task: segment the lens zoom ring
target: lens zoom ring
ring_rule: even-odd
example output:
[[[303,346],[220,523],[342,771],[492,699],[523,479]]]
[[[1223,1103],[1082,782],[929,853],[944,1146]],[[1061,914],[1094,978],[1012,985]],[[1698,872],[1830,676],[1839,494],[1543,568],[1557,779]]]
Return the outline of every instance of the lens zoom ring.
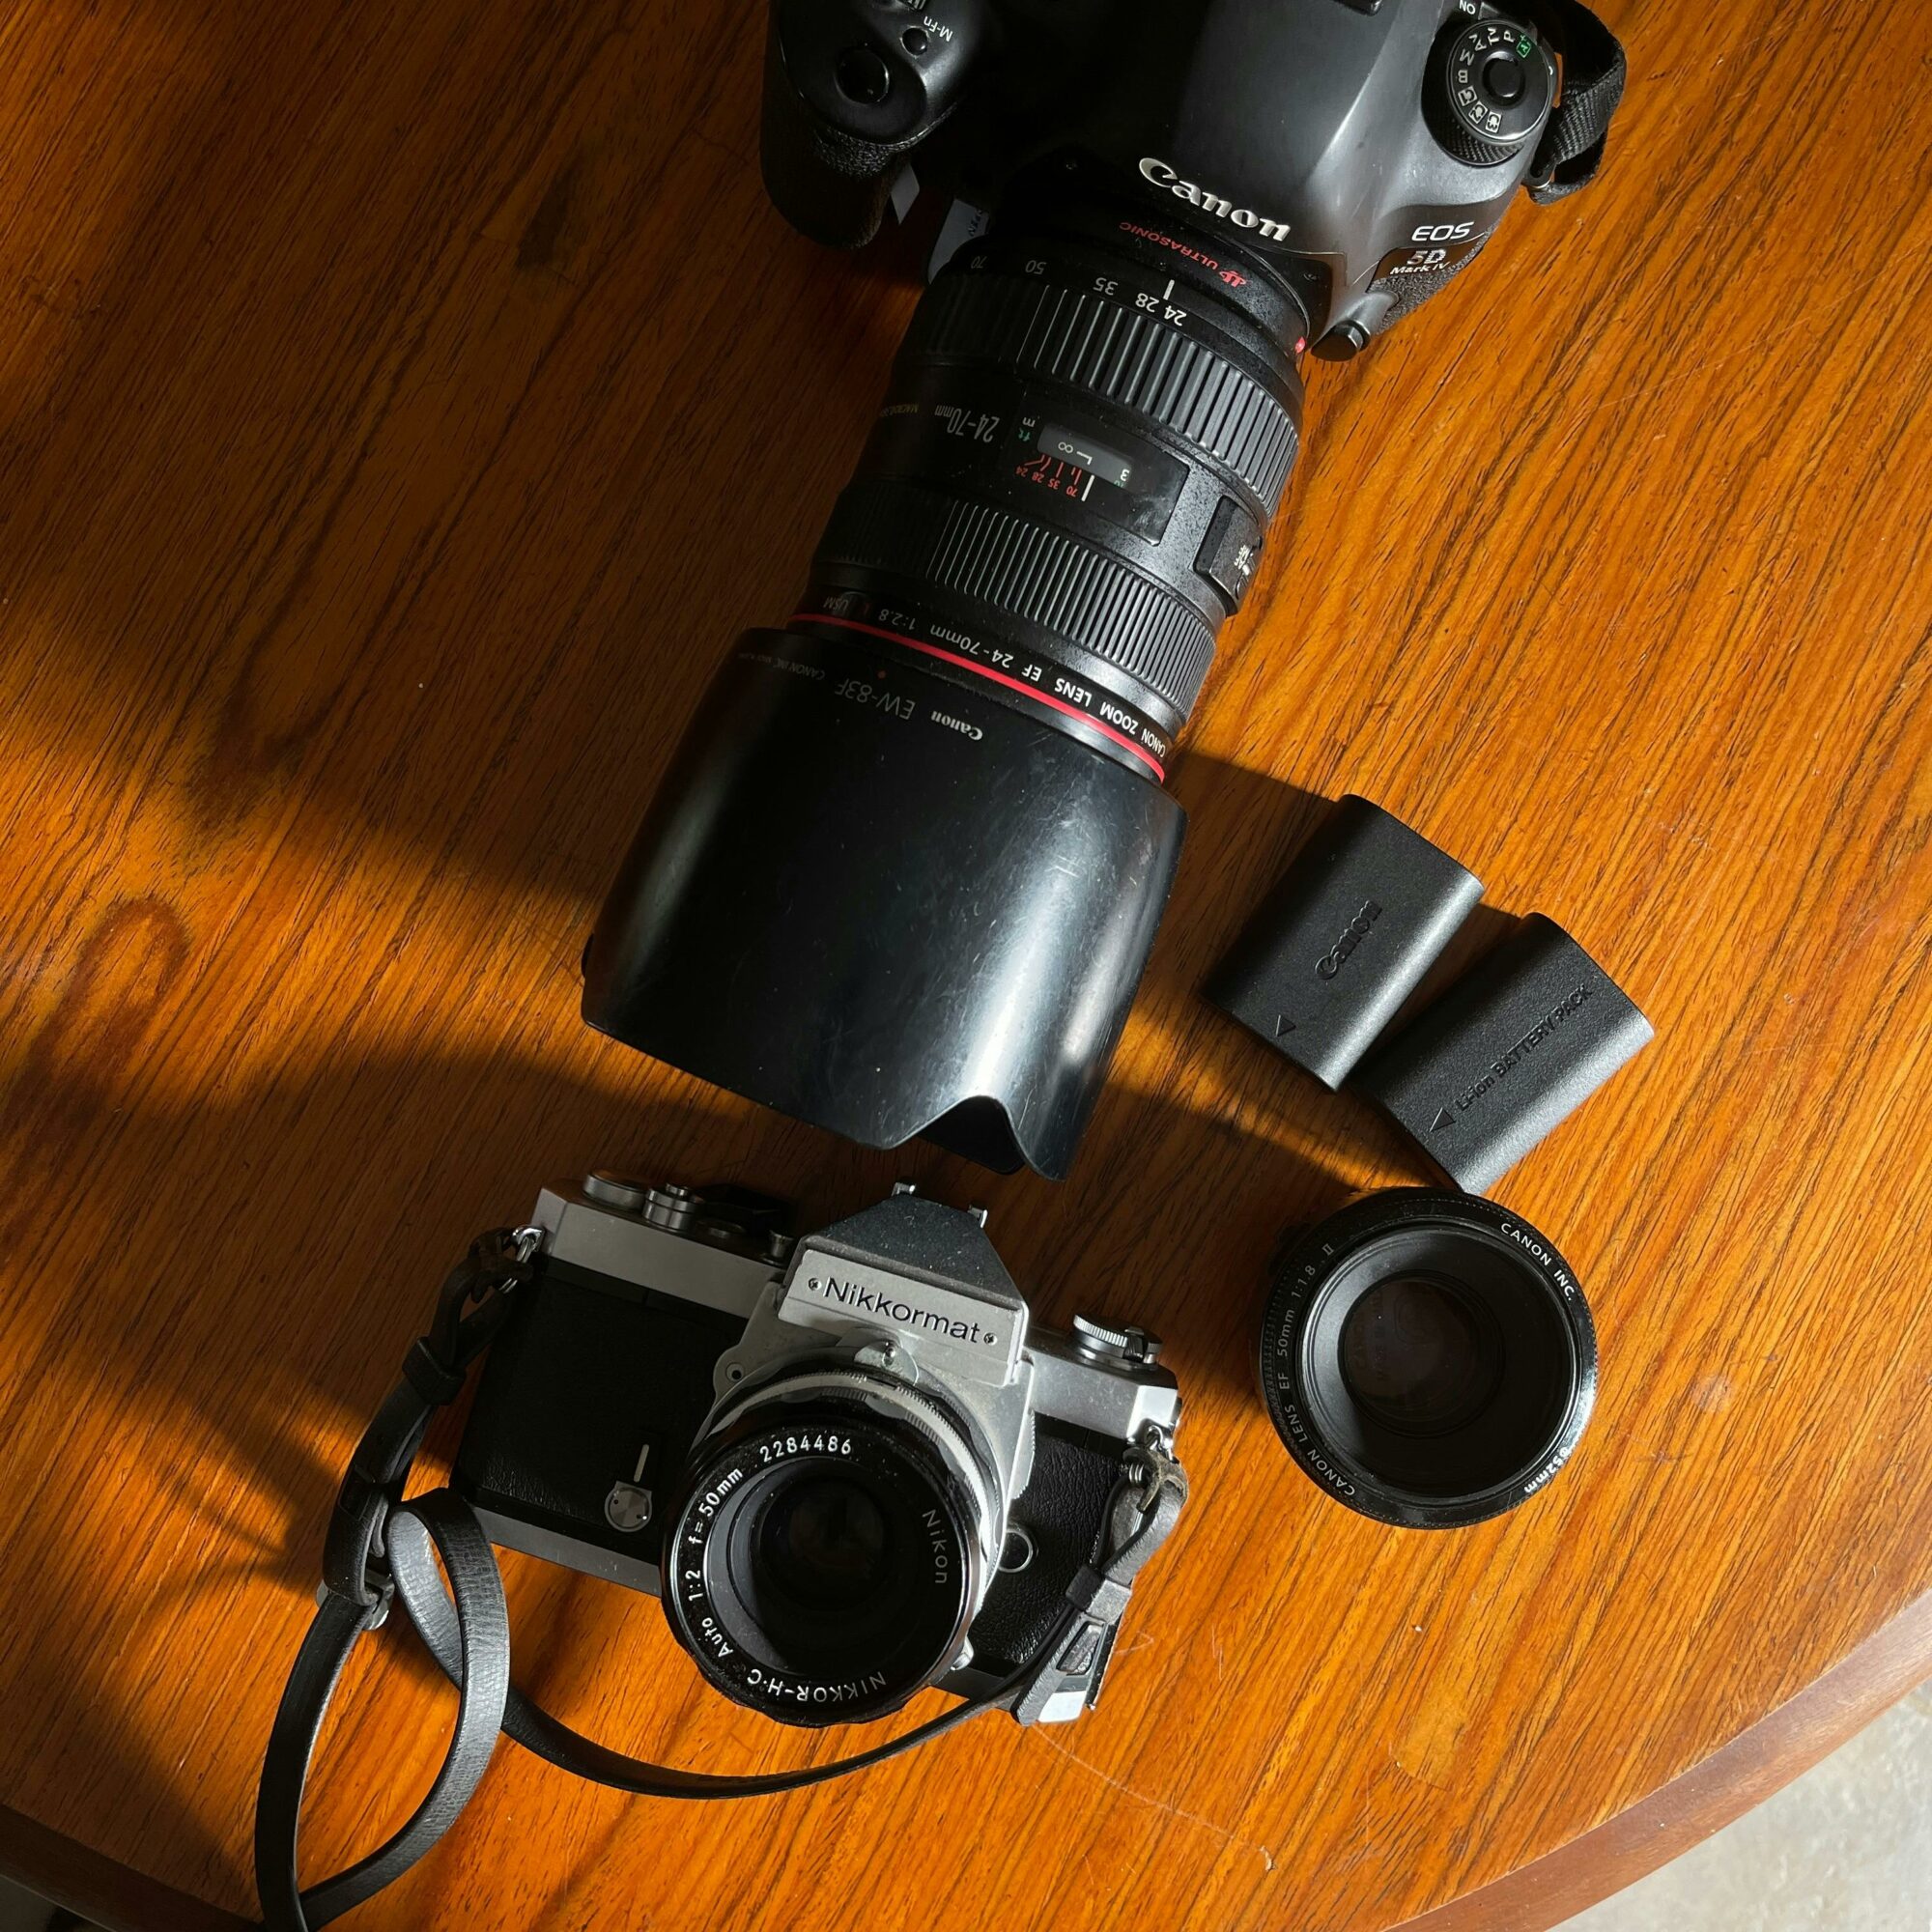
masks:
[[[1079,540],[1000,508],[940,496],[894,478],[856,481],[840,497],[817,553],[817,562],[887,571],[949,588],[1040,628],[1117,667],[1186,715],[1198,694],[1213,652],[1214,632],[1199,613],[1173,595]]]
[[[1012,277],[963,272],[940,278],[920,307],[904,355],[913,358],[989,360],[1077,386],[1144,416],[1191,441],[1226,465],[1250,487],[1271,517],[1297,453],[1298,436],[1293,416],[1263,384],[1203,344],[1142,313],[1093,295]]]

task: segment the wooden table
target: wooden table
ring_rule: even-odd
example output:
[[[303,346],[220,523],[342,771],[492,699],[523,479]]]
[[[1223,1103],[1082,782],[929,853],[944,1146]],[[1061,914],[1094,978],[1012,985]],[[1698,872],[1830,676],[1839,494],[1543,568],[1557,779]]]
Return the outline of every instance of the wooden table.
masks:
[[[1096,1304],[1161,1329],[1186,1391],[1195,1501],[1143,1591],[1102,1709],[1076,1727],[1025,1733],[999,1719],[821,1795],[686,1810],[580,1787],[508,1747],[440,1853],[358,1922],[392,1927],[1542,1927],[1749,1804],[1932,1667],[1932,1299],[1926,1295],[1932,431],[1932,71],[1914,9],[1610,0],[1632,53],[1632,95],[1604,184],[1550,212],[1520,207],[1482,263],[1354,366],[1313,371],[1307,449],[1250,611],[1230,635],[1178,775],[1192,848],[1110,1087],[1069,1182],[992,1179],[927,1151],[866,1154],[641,1061],[578,1022],[576,959],[598,896],[700,685],[737,628],[781,615],[865,432],[913,298],[907,250],[838,260],[791,236],[764,204],[755,165],[759,10],[593,0],[265,8],[231,0],[43,0],[0,23],[0,720],[5,749],[5,1245],[0,1397],[0,1863],[121,1925],[225,1926],[252,1908],[247,1841],[257,1756],[308,1603],[336,1471],[469,1234],[524,1212],[541,1179],[607,1162],[656,1177],[738,1176],[831,1215],[909,1171],[951,1200],[977,1199],[1045,1320]],[[1372,794],[1471,863],[1507,911],[1548,910],[1590,946],[1657,1021],[1659,1041],[1498,1189],[1577,1264],[1601,1322],[1604,1392],[1581,1454],[1552,1489],[1507,1519],[1455,1534],[1389,1531],[1329,1503],[1286,1460],[1256,1396],[1251,1359],[1270,1243],[1363,1186],[1419,1178],[1390,1129],[1296,1077],[1198,1000],[1197,983],[1318,809],[1345,788]],[[507,1566],[523,1676],[560,1714],[618,1745],[710,1768],[778,1766],[831,1747],[720,1705],[643,1599],[516,1560]],[[427,1778],[448,1703],[397,1638],[341,1697],[305,1841],[317,1871],[371,1842]]]

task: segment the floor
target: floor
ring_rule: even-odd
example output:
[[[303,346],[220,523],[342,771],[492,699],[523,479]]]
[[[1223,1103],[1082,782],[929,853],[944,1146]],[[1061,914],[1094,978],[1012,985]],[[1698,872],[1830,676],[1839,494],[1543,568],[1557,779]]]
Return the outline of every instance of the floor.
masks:
[[[1799,1780],[1680,1859],[1565,1923],[1564,1932],[1932,1932],[1932,1685],[1918,1690]]]
[[[1932,1932],[1932,1685],[1917,1691],[1804,1776],[1682,1858],[1564,1924],[1558,1932]],[[72,1932],[74,1920],[51,1917],[46,1905],[0,1880],[0,1932]]]

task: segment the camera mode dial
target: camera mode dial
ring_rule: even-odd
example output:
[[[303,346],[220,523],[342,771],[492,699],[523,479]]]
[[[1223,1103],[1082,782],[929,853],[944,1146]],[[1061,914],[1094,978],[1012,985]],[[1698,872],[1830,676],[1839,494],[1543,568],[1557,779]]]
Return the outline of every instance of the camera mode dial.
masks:
[[[773,20],[779,60],[801,99],[824,127],[842,137],[897,150],[922,136],[952,109],[968,79],[984,34],[986,11],[970,0],[927,0],[916,7],[903,0],[781,0]]]
[[[1437,138],[1448,152],[1468,165],[1491,166],[1511,159],[1544,125],[1555,95],[1557,75],[1553,60],[1531,29],[1501,14],[1492,14],[1467,22],[1444,37],[1428,89],[1429,121]]]

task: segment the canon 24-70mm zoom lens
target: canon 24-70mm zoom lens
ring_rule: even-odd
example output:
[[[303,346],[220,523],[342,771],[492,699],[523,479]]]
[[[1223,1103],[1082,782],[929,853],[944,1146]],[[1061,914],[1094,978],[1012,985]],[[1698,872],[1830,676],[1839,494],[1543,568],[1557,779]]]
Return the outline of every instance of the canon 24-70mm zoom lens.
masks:
[[[1302,389],[1291,353],[1306,326],[1293,297],[1267,268],[1116,200],[1065,191],[972,244],[935,280],[919,306],[870,439],[817,547],[807,590],[784,629],[748,634],[718,677],[612,892],[586,957],[585,1017],[627,1042],[767,1104],[881,1147],[922,1134],[992,1166],[1064,1174],[1125,1018],[1177,864],[1183,820],[1163,781],[1223,626],[1244,598],[1296,452]]]

